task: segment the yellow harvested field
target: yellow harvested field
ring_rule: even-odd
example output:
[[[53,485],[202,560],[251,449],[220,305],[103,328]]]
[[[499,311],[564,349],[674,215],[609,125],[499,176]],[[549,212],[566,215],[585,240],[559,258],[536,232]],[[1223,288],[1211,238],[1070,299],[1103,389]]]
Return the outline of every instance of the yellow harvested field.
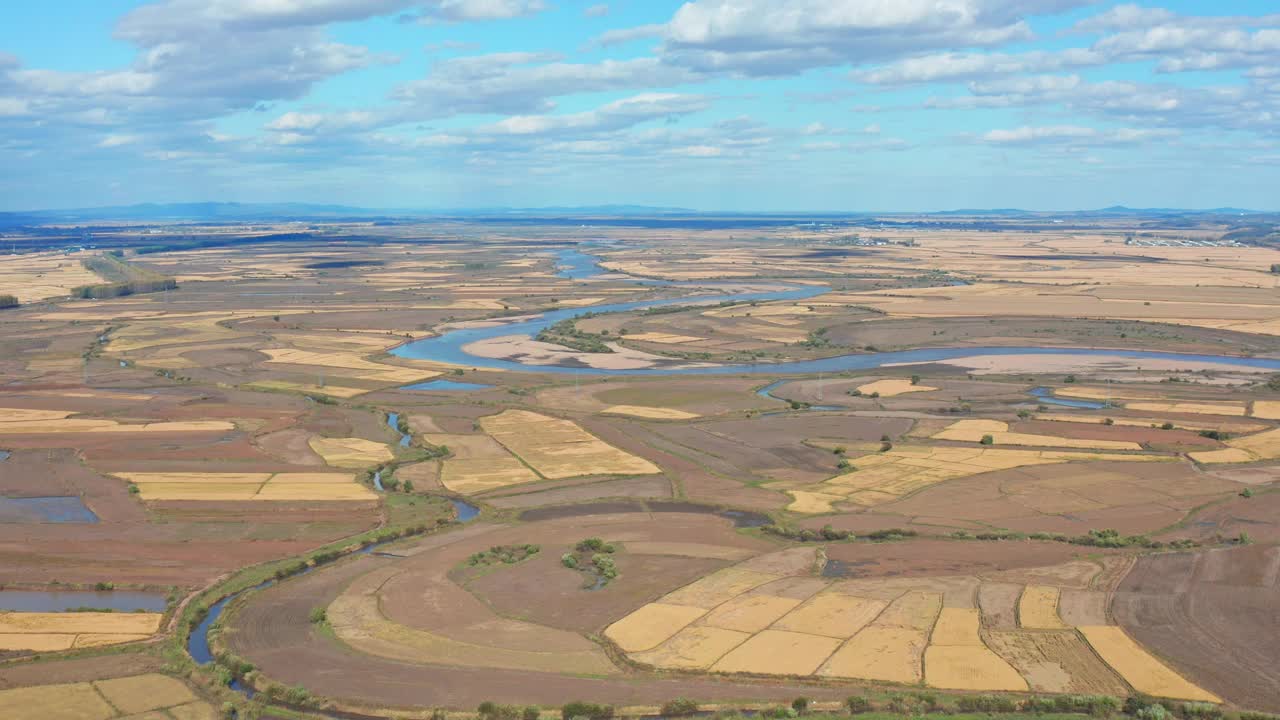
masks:
[[[653,649],[705,614],[706,610],[702,608],[671,604],[664,602],[656,602],[645,605],[609,626],[605,631],[605,636],[614,642],[625,652],[635,652]]]
[[[225,421],[196,421],[162,422],[127,424],[108,419],[72,418],[76,411],[48,410],[33,410],[17,408],[0,408],[0,434],[88,433],[180,432],[223,432],[235,429],[235,424]]]
[[[959,420],[931,436],[935,439],[956,441],[979,442],[988,434],[996,445],[1017,445],[1043,447],[1065,447],[1107,450],[1142,450],[1141,445],[1135,442],[1095,440],[1009,432],[1007,423],[991,420]]]
[[[270,356],[269,363],[309,366],[325,369],[320,372],[388,383],[411,383],[438,376],[441,372],[373,362],[366,360],[357,353],[351,352],[318,352],[292,348],[287,349],[268,349],[261,351]]]
[[[115,472],[111,474],[137,485],[140,497],[145,501],[265,501],[278,500],[351,501],[374,500],[378,497],[372,490],[356,482],[354,476],[346,473],[205,473],[197,472],[177,473]]]
[[[872,625],[865,628],[843,645],[818,671],[819,676],[868,680],[911,684],[918,683],[922,677],[922,656],[927,640],[926,631],[897,627],[882,627],[878,625]]]
[[[1255,400],[1252,405],[1250,415],[1259,418],[1276,420],[1280,420],[1280,401],[1262,400]]]
[[[674,409],[631,405],[613,405],[601,411],[606,414],[624,415],[644,418],[676,420],[698,418],[699,414]]]
[[[1078,628],[1099,656],[1139,692],[1158,697],[1194,701],[1221,703],[1221,699],[1185,679],[1166,666],[1140,646],[1118,626],[1083,626]]]
[[[158,613],[112,613],[106,612],[52,613],[0,612],[0,650],[27,650],[49,652],[74,648],[117,644],[146,639],[158,631],[162,615]]]
[[[0,263],[0,294],[14,295],[23,304],[55,297],[68,296],[74,287],[95,284],[104,282],[103,278],[84,268],[80,260],[89,254],[67,254],[60,252],[49,252],[18,255],[6,255]]]
[[[924,657],[925,683],[930,686],[945,689],[980,691],[1028,691],[1028,684],[1012,665],[983,645],[939,645],[935,643],[926,648]]]
[[[833,638],[771,629],[758,633],[729,652],[711,667],[712,672],[730,672],[775,675],[803,676],[813,674],[841,644],[839,640]]]
[[[327,384],[323,386],[282,381],[266,380],[249,383],[245,387],[296,392],[343,398],[349,398],[370,392],[369,389]]]
[[[462,494],[471,495],[499,488],[538,481],[541,477],[522,462],[494,439],[486,435],[467,434],[426,433],[424,438],[433,445],[449,447],[451,456],[443,461],[440,480],[449,490]]]
[[[1058,607],[1060,592],[1058,587],[1029,585],[1024,588],[1019,600],[1018,613],[1021,627],[1029,629],[1062,629],[1067,627],[1062,621],[1058,613]]]
[[[864,395],[877,394],[881,397],[891,397],[908,393],[934,391],[938,388],[910,383],[910,379],[900,379],[896,378],[880,380],[856,387]]]
[[[168,708],[167,711],[175,720],[222,720],[220,713],[210,705],[202,701],[198,701]]]
[[[802,600],[766,595],[740,595],[718,606],[706,616],[703,624],[713,627],[749,633],[754,633],[765,629],[800,604]]]
[[[1036,420],[1072,423],[1095,424],[1105,424],[1108,419],[1112,420],[1112,425],[1149,428],[1162,426],[1167,422],[1173,424],[1175,428],[1194,431],[1209,430],[1218,430],[1236,433],[1257,432],[1266,429],[1267,425],[1229,421],[1216,422],[1206,421],[1190,421],[1182,420],[1170,421],[1162,417],[1131,418],[1125,417],[1104,417],[1100,415],[1056,414],[1035,415]]]
[[[986,637],[993,650],[1017,669],[1027,681],[1031,690],[1060,693],[1100,694],[1123,697],[1129,690],[1114,672],[1104,664],[1075,631],[1046,632],[1042,631],[990,631]]]
[[[1199,463],[1208,464],[1253,462],[1280,458],[1280,428],[1251,435],[1226,440],[1227,449],[1188,453],[1189,457]]]
[[[154,634],[158,629],[161,617],[160,613],[64,612],[34,613],[24,612],[0,612],[0,633],[70,633],[74,634],[93,633]]]
[[[940,613],[931,636],[931,645],[954,646],[982,646],[982,641],[979,635],[980,623],[980,611],[975,608],[962,608],[944,607]]]
[[[1185,402],[1159,402],[1141,401],[1143,402],[1125,402],[1125,407],[1129,409],[1150,412],[1186,413],[1231,416],[1246,416],[1246,411],[1243,403],[1207,403]]]
[[[943,604],[943,597],[941,593],[918,591],[911,591],[892,601],[871,625],[882,627],[895,627],[926,631],[933,628]]]
[[[48,685],[0,690],[0,716],[8,720],[104,720],[117,717],[117,713],[88,682]]]
[[[776,629],[834,637],[843,639],[851,637],[877,617],[887,604],[882,601],[829,592],[816,595],[800,607],[780,619],[773,625]]]
[[[695,670],[708,668],[725,654],[751,637],[750,633],[710,627],[699,626],[685,628],[654,650],[634,654],[630,657],[639,662],[659,668]]]
[[[778,575],[763,573],[732,567],[722,569],[695,581],[664,596],[660,602],[676,605],[711,609],[743,593],[769,582],[779,579]]]
[[[837,502],[870,507],[891,502],[938,483],[1002,469],[1080,461],[1173,462],[1178,458],[1166,456],[1043,450],[1039,451],[979,448],[937,447],[918,445],[895,445],[892,450],[850,459],[856,470],[818,483],[783,481],[768,483],[766,487],[790,493],[796,500],[786,509],[796,512],[829,512]]]
[[[341,468],[356,469],[365,468],[394,459],[394,452],[385,444],[359,438],[332,438],[312,437],[308,442],[310,448],[323,458],[328,465]]]
[[[626,475],[657,474],[661,470],[649,461],[616,448],[598,439],[571,421],[522,410],[508,410],[499,414],[485,417],[480,420],[481,427],[506,448],[546,478],[558,479],[588,475]]]
[[[125,714],[139,713],[192,702],[198,699],[185,684],[175,678],[153,673],[149,674],[106,680],[95,681],[95,685],[111,704]]]

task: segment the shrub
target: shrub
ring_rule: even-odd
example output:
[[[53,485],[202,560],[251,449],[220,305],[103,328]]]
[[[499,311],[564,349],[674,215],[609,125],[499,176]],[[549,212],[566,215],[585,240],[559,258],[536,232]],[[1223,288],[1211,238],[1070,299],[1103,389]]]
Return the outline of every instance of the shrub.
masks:
[[[1010,713],[1018,708],[1014,700],[1006,697],[993,695],[978,695],[976,696],[962,696],[957,701],[957,707],[963,712]]]
[[[791,704],[791,708],[798,714],[802,714],[808,711],[810,700],[807,698],[802,696],[794,699]]]
[[[563,720],[571,720],[575,718],[588,718],[588,720],[609,720],[614,717],[614,706],[578,701],[564,704],[561,710]]]
[[[994,445],[994,440],[993,435],[989,434],[984,434],[980,440],[980,444],[985,445]]]
[[[561,562],[564,567],[571,569],[577,569],[579,564],[577,558],[571,553],[564,553],[561,558]]]
[[[661,716],[671,717],[675,716],[690,715],[698,712],[698,706],[696,702],[690,699],[684,698],[677,698],[663,704],[660,711]]]
[[[1164,422],[1160,427],[1165,430],[1171,430],[1175,428],[1174,424],[1171,422]]]
[[[6,308],[19,307],[19,302],[16,296],[9,294],[0,294],[0,309]]]
[[[1139,720],[1166,720],[1169,714],[1162,704],[1156,703],[1142,708],[1138,710],[1135,716]]]
[[[1199,432],[1200,436],[1210,439],[1222,441],[1230,438],[1230,434],[1217,430],[1203,430]]]
[[[1178,716],[1191,720],[1220,720],[1223,716],[1223,712],[1221,708],[1211,703],[1197,702],[1187,702],[1182,704],[1176,708]]]
[[[1251,488],[1247,487],[1239,493],[1240,497],[1246,498],[1251,498],[1254,494]]]
[[[324,623],[327,619],[326,609],[323,607],[313,607],[309,614],[309,619],[312,624],[317,624]]]
[[[785,718],[791,718],[797,715],[796,711],[789,707],[779,706],[775,706],[764,709],[760,713],[760,717],[776,720],[781,720]]]
[[[521,720],[539,720],[541,715],[541,710],[535,706],[526,706],[521,712]]]
[[[502,705],[487,701],[482,703],[477,707],[477,712],[480,718],[484,720],[520,720],[523,713],[522,709],[512,705]]]
[[[1115,423],[1114,419],[1109,417],[1104,419],[1103,424],[1109,426],[1114,425]]]
[[[859,714],[873,711],[874,707],[870,699],[865,696],[851,696],[845,699],[845,704],[848,710],[852,714]]]

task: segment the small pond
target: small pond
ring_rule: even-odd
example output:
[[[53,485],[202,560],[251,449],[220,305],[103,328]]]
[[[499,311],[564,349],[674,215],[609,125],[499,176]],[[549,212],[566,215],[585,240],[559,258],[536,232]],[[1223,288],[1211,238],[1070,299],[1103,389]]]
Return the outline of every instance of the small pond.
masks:
[[[79,496],[56,496],[54,497],[26,497],[22,498],[0,497],[0,523],[97,523],[99,519],[84,503]]]
[[[1036,398],[1040,403],[1080,409],[1103,409],[1107,407],[1107,403],[1083,400],[1060,398],[1053,396],[1053,388],[1043,387],[1037,387],[1029,391],[1032,396]]]
[[[139,591],[97,591],[61,590],[46,591],[32,590],[0,590],[0,611],[35,612],[62,612],[79,608],[90,608],[123,612],[143,611],[164,612],[168,603],[165,594]]]

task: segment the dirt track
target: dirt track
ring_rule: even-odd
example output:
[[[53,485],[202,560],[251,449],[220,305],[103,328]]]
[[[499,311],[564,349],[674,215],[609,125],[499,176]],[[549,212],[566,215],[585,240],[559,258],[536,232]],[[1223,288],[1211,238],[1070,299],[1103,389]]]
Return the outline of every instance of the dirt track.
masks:
[[[1167,553],[1140,558],[1114,595],[1112,610],[1115,620],[1143,644],[1160,655],[1195,682],[1233,702],[1246,707],[1273,712],[1280,711],[1280,546],[1257,545],[1199,553]]]

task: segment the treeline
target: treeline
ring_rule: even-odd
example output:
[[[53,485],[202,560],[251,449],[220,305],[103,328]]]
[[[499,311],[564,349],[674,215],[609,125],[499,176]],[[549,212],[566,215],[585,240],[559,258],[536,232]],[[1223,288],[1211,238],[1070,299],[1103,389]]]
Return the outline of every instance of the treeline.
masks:
[[[0,309],[18,307],[20,303],[16,296],[8,294],[0,294]]]
[[[614,353],[613,349],[604,343],[603,336],[583,331],[577,328],[573,319],[566,319],[540,331],[534,339],[541,342],[559,345],[582,352],[597,353]]]
[[[117,252],[110,252],[82,260],[83,267],[111,282],[75,287],[71,293],[73,297],[84,299],[104,299],[139,294],[159,292],[178,288],[175,279],[129,263]]]
[[[306,232],[280,233],[256,236],[216,237],[197,240],[192,239],[182,240],[161,244],[141,246],[134,249],[135,254],[142,255],[166,252],[203,249],[272,242],[307,241],[318,240],[314,234]],[[341,238],[348,241],[352,238]]]

